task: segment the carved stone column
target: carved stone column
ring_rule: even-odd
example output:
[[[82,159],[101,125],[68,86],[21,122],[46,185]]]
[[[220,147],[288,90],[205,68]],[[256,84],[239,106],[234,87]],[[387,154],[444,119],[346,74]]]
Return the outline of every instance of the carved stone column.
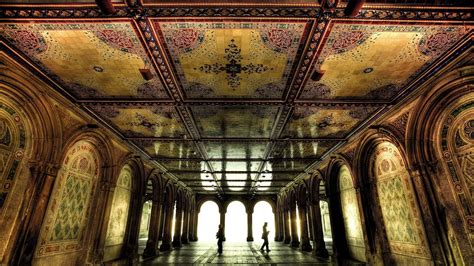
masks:
[[[152,257],[158,255],[158,237],[161,217],[162,207],[159,200],[153,200],[152,203],[152,208],[151,213],[149,230],[147,244],[146,242],[146,247],[143,254],[143,257]]]
[[[297,229],[297,221],[296,204],[293,205],[295,206],[290,207],[291,223],[291,246],[294,247],[299,247],[300,241],[299,242],[299,237]]]
[[[187,205],[187,206],[184,210],[183,227],[181,239],[182,244],[188,244],[189,242],[189,228],[190,212],[189,205]]]
[[[308,232],[308,224],[307,219],[306,204],[302,203],[298,205],[301,234],[301,250],[304,251],[311,251],[312,247],[310,243]]]
[[[311,206],[309,203],[306,207],[307,217],[308,217],[309,233],[309,239],[310,241],[314,241],[314,232],[311,211]]]
[[[311,211],[311,213],[310,211],[312,217],[310,220],[311,225],[312,223],[313,237],[313,244],[314,246],[313,253],[315,256],[327,258],[329,257],[329,254],[325,246],[323,231],[322,227],[322,223],[320,210],[319,201],[313,201],[311,205],[309,206]]]
[[[191,225],[192,229],[192,236],[191,241],[198,241],[197,229],[198,227],[198,216],[199,214],[197,209],[195,207],[193,211],[192,221],[193,221]]]
[[[166,204],[163,199],[162,207],[161,210],[162,210],[161,213],[159,225],[158,234],[158,239],[160,242],[163,238],[164,229],[166,218],[165,211],[166,213]]]
[[[251,210],[247,211],[247,226],[248,232],[247,241],[254,241],[253,235],[252,224],[252,219],[253,211],[249,211]]]
[[[284,216],[283,214],[284,224],[284,244],[289,244],[291,242],[290,225],[288,210],[284,210]]]
[[[182,244],[181,239],[181,234],[183,223],[183,207],[181,202],[180,204],[179,200],[176,205],[177,207],[176,206],[175,230],[172,244],[174,248],[175,247],[181,247]]]
[[[164,223],[163,234],[162,239],[162,243],[160,247],[160,251],[163,251],[170,250],[171,246],[171,234],[172,226],[173,212],[174,202],[169,202],[166,206],[166,215]]]
[[[220,212],[220,223],[222,226],[224,230],[223,231],[224,234],[223,241],[226,241],[225,232],[226,231],[225,224],[225,216],[226,212],[223,210],[221,211]]]
[[[35,162],[30,165],[31,177],[27,189],[23,195],[28,202],[23,206],[21,213],[25,213],[21,219],[18,237],[15,243],[15,249],[9,264],[14,265],[29,265],[31,264],[38,240],[42,223],[46,212],[49,199],[52,194],[55,181],[59,169],[59,165],[55,164],[40,162]]]
[[[273,213],[274,215],[275,232],[275,234],[274,241],[278,241],[279,240],[280,228],[279,222],[279,218],[278,215],[279,217],[278,211],[277,211]]]

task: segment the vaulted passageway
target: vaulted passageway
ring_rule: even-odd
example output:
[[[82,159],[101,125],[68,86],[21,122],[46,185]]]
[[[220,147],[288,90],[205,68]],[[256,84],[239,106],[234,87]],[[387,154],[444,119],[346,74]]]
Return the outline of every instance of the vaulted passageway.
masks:
[[[473,47],[474,17],[472,1],[396,0],[286,0],[282,1],[86,0],[5,0],[0,2],[0,265],[129,265],[161,263],[340,264],[348,263],[378,265],[468,265],[474,261],[474,66]],[[261,251],[263,223],[269,231],[270,252]],[[223,255],[216,254],[218,224],[222,224]]]

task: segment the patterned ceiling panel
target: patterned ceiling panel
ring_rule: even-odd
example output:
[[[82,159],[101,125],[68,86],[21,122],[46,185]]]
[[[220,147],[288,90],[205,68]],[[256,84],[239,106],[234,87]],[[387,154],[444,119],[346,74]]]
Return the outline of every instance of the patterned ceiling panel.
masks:
[[[243,158],[248,159],[264,159],[265,151],[269,142],[234,142],[224,141],[220,142],[214,141],[205,141],[204,145],[209,158],[212,159],[222,158],[235,159]]]
[[[312,142],[304,141],[283,141],[277,143],[273,150],[273,153],[271,154],[271,158],[298,159],[296,158],[319,158],[327,151],[336,144],[339,142],[335,141],[322,141],[318,142],[316,141]]]
[[[271,170],[276,171],[304,171],[307,166],[311,163],[315,161],[311,160],[300,160],[280,159],[270,159]]]
[[[140,106],[118,105],[91,105],[90,108],[103,119],[116,128],[126,137],[160,137],[183,138],[187,138],[186,132],[182,125],[178,115],[173,106]]]
[[[211,161],[209,162],[211,165],[214,171],[222,172],[243,171],[258,171],[259,167],[260,167],[261,163],[260,161],[234,161],[226,160],[224,161]]]
[[[466,26],[450,26],[394,25],[358,24],[335,23],[319,56],[317,63],[319,68],[325,72],[320,81],[313,81],[309,79],[300,97],[302,99],[361,99],[387,100],[393,97],[442,54],[450,49],[467,31]]]
[[[200,161],[194,160],[173,160],[161,159],[156,161],[164,165],[168,170],[172,172],[175,171],[189,171],[187,172],[193,171],[197,171],[197,172],[201,171],[205,169],[205,163]]]
[[[169,158],[190,159],[201,158],[200,154],[197,151],[195,144],[191,141],[161,141],[149,140],[132,140],[135,144],[144,150],[152,157],[156,157],[156,159],[164,158],[165,159]]]
[[[306,27],[308,22],[288,21],[283,22],[273,21],[234,21],[230,22],[220,21],[156,21],[155,27],[162,41],[166,46],[187,98],[260,98],[281,99],[287,86]]]
[[[297,107],[291,117],[284,131],[283,136],[285,137],[302,138],[315,138],[322,137],[343,138],[358,124],[368,118],[377,108],[370,106],[354,106],[332,107],[326,106],[328,107]]]
[[[215,106],[211,107],[207,106],[193,106],[191,109],[202,137],[231,138],[266,138],[270,137],[271,130],[278,111],[278,107],[268,106]]]
[[[144,49],[132,25],[128,22],[100,23],[46,23],[0,24],[0,34],[38,65],[39,65],[46,74],[64,86],[66,90],[77,98],[170,98],[149,62]],[[146,81],[139,71],[144,68],[150,69],[153,76],[152,80]]]

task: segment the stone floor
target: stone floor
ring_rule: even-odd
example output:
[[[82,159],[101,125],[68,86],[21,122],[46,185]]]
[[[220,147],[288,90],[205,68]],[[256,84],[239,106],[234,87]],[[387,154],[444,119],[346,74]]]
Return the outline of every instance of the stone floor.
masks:
[[[180,248],[165,252],[161,252],[159,256],[155,258],[140,261],[141,265],[166,265],[173,264],[177,265],[190,264],[197,264],[201,265],[208,264],[258,264],[275,265],[279,264],[290,265],[302,264],[313,265],[337,265],[330,259],[316,258],[309,252],[303,252],[295,248],[292,248],[279,242],[274,242],[270,243],[271,252],[259,252],[259,242],[244,242],[240,243],[224,242],[224,250],[222,255],[217,254],[217,248],[216,243],[210,242],[205,243],[199,242],[193,242]],[[345,262],[346,265],[355,264],[350,262]]]

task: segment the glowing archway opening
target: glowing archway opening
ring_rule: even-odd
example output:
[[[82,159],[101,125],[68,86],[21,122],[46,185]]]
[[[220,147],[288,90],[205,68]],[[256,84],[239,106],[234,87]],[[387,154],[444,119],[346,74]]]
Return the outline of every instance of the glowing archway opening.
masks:
[[[329,204],[325,201],[320,200],[321,221],[323,232],[324,240],[326,243],[331,242],[332,242],[332,231],[330,223],[329,209],[328,205]]]
[[[302,239],[301,238],[301,231],[300,220],[300,216],[298,208],[298,206],[296,206],[296,216],[297,226],[298,240]]]
[[[243,203],[239,201],[233,201],[228,205],[226,214],[225,223],[225,231],[226,241],[241,242],[246,241],[247,235],[247,216],[245,207]]]
[[[172,226],[171,237],[173,238],[171,238],[173,241],[174,237],[175,230],[176,218],[176,204],[174,204],[173,210],[173,214],[172,218],[173,216]]]
[[[144,203],[140,222],[139,235],[139,254],[142,254],[146,244],[148,237],[150,222],[151,217],[152,201],[149,200]]]
[[[272,210],[272,206],[268,202],[264,201],[260,201],[255,205],[252,220],[253,236],[255,241],[261,240],[261,238],[263,231],[263,226],[266,221],[268,223],[267,228],[270,232],[268,238],[270,240],[274,239],[275,228],[274,221],[274,214]]]
[[[218,205],[212,201],[207,201],[201,206],[198,218],[198,227],[197,232],[199,241],[212,241],[216,240],[216,234],[218,230],[218,226],[220,222],[220,217]]]

